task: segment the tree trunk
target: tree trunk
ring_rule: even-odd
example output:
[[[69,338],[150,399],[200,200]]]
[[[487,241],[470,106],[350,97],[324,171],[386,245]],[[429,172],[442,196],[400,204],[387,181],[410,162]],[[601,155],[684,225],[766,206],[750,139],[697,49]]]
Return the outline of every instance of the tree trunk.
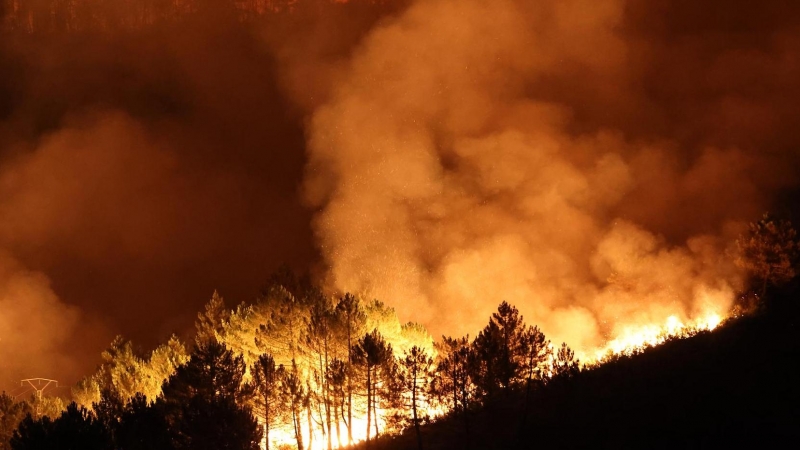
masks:
[[[520,418],[519,429],[517,437],[517,445],[520,447],[526,427],[527,417],[528,417],[533,375],[534,356],[533,351],[535,350],[531,350],[531,354],[529,355],[528,366],[528,374],[526,382],[525,399],[524,397],[523,411]]]
[[[309,449],[313,448],[313,425],[312,410],[310,400],[307,406],[307,421],[309,434],[308,445]]]
[[[467,401],[466,380],[461,380],[461,406],[462,410],[461,413],[463,418],[464,432],[464,449],[469,450],[471,446],[470,443],[470,431],[469,412],[467,406]]]
[[[348,433],[348,445],[353,446],[352,423],[352,394],[353,390],[352,381],[352,349],[351,334],[350,323],[348,323],[347,331],[348,337],[348,371],[347,375],[348,391],[348,403],[347,405],[348,419],[346,424]]]
[[[342,446],[341,437],[340,422],[338,418],[339,416],[339,412],[338,401],[337,399],[337,403],[333,405],[333,416],[335,421],[336,433],[337,442],[337,446],[340,447]]]
[[[298,412],[293,399],[292,402],[292,417],[297,445],[298,450],[303,450],[304,448],[303,444],[302,433],[299,421]]]
[[[423,450],[423,446],[422,441],[420,428],[417,411],[417,379],[416,368],[415,366],[413,371],[412,392],[412,407],[413,421],[417,438],[418,450]]]
[[[451,377],[453,389],[453,411],[457,413],[459,408],[459,399],[458,380],[457,375],[454,368],[451,373]]]
[[[371,397],[372,393],[371,386],[371,371],[368,365],[367,368],[367,416],[366,439],[366,445],[369,449],[370,439],[370,429],[372,417],[371,414]]]
[[[265,421],[264,426],[265,446],[265,450],[269,450],[270,446],[269,437],[269,419],[270,421],[268,404],[269,403],[265,402]]]
[[[378,396],[378,384],[376,381],[373,390],[373,395],[372,393],[373,401],[373,405],[374,427],[376,439],[379,433],[378,424],[378,414],[377,410]]]
[[[329,362],[328,359],[328,351],[327,340],[324,347],[325,349],[324,362],[325,366],[323,369],[323,390],[324,394],[323,398],[326,417],[327,435],[327,449],[332,450],[332,433],[331,412],[331,408],[330,387],[326,376]]]

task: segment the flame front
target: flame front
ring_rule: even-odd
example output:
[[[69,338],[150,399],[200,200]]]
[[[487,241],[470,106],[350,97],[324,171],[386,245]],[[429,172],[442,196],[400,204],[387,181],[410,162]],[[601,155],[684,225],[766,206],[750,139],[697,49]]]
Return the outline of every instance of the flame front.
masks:
[[[605,359],[612,355],[621,355],[637,353],[649,347],[653,347],[663,343],[669,339],[687,337],[701,331],[712,331],[723,322],[722,316],[715,312],[710,312],[694,320],[685,323],[675,315],[669,316],[664,324],[650,324],[626,326],[618,336],[590,354],[583,354],[583,360],[590,365],[601,363]]]

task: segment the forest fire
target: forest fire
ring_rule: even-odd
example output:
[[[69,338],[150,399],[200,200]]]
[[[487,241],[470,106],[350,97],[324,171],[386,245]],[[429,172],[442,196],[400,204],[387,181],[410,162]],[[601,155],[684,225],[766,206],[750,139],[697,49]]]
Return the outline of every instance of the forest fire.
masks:
[[[443,423],[470,439],[474,416],[507,429],[500,448],[525,448],[525,428],[555,430],[552,439],[574,434],[568,419],[584,414],[586,437],[631,418],[612,416],[611,396],[639,406],[626,376],[643,374],[639,388],[676,385],[648,368],[614,371],[697,345],[730,345],[734,356],[747,339],[716,339],[722,333],[742,333],[759,315],[725,326],[750,311],[765,312],[784,289],[797,288],[800,242],[790,220],[800,219],[800,139],[794,119],[800,115],[800,23],[791,0],[745,3],[633,0],[0,0],[0,378],[9,382],[41,375],[75,387],[57,397],[0,398],[0,449],[52,448],[64,430],[86,440],[85,448],[330,450],[395,438],[423,450],[423,433]],[[731,370],[715,372],[702,364],[709,358],[676,358],[669,367],[726,390]],[[796,342],[791,326],[774,333],[777,342]],[[727,413],[725,401],[708,401],[714,417]],[[655,422],[638,428],[642,435],[662,435]],[[680,424],[690,437],[702,419]],[[579,403],[599,391],[594,408]],[[661,408],[667,422],[682,412]]]
[[[301,432],[306,438],[305,450],[324,450],[328,448],[327,437],[324,427],[312,421],[310,432],[307,423],[302,425]],[[260,444],[262,449],[279,449],[283,446],[296,447],[296,437],[294,431],[287,424],[270,431],[270,442],[269,447],[263,439]],[[363,443],[367,438],[367,420],[363,413],[366,409],[364,403],[358,408],[360,412],[358,416],[353,418],[353,444]],[[341,431],[333,436],[331,448],[338,449],[348,448],[350,444],[346,432],[342,433],[345,422],[337,424]],[[420,408],[425,416],[432,420],[444,414],[444,410],[435,408],[431,405],[421,405]],[[388,425],[384,419],[379,419],[377,426],[377,432],[375,427],[371,427],[369,434],[371,439],[376,438],[381,430],[386,430]],[[378,409],[377,416],[381,418],[385,416],[386,411]]]
[[[619,335],[591,354],[583,355],[582,360],[589,365],[600,364],[608,357],[616,355],[628,355],[640,352],[650,347],[656,346],[672,338],[685,338],[702,331],[712,331],[724,321],[723,316],[713,312],[702,316],[696,320],[685,323],[676,316],[669,316],[664,324],[649,324],[624,327]]]

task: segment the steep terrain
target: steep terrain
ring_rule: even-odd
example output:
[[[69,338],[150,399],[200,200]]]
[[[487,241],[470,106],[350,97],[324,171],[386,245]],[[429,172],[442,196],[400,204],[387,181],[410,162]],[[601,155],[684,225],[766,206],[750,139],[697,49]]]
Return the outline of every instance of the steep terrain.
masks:
[[[463,417],[454,417],[429,425],[423,429],[423,444],[428,449],[587,448],[706,448],[779,447],[796,441],[800,434],[797,423],[800,412],[800,388],[795,363],[800,355],[798,287],[773,294],[773,300],[756,314],[735,320],[712,332],[704,332],[690,338],[674,340],[635,356],[620,358],[593,370],[584,371],[573,379],[552,383],[531,393],[526,419],[524,392]],[[395,438],[385,438],[370,447],[377,449],[417,448],[415,437],[411,433]]]

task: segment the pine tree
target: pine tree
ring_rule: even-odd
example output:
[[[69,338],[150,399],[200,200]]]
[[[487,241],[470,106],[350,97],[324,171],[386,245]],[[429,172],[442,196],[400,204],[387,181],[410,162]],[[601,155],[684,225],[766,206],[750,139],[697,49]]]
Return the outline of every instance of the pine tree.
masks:
[[[332,411],[336,428],[337,442],[340,448],[342,445],[340,422],[347,423],[347,419],[344,415],[346,410],[345,403],[346,397],[345,392],[348,378],[347,371],[347,364],[340,359],[334,358],[329,364],[326,374],[327,385],[330,389],[331,395]]]
[[[198,346],[187,363],[179,367],[164,385],[162,397],[156,403],[164,414],[173,436],[173,441],[178,448],[204,449],[257,449],[261,434],[257,423],[248,408],[241,406],[249,401],[253,391],[250,386],[242,383],[245,370],[242,356],[235,356],[222,344],[212,342]]]
[[[333,332],[336,318],[333,308],[327,299],[320,294],[315,297],[315,301],[311,308],[311,315],[306,336],[306,344],[316,363],[313,369],[314,379],[317,389],[313,398],[320,413],[320,422],[322,423],[323,431],[327,438],[327,448],[332,450],[332,421],[335,417],[331,411],[330,389],[328,385],[326,373],[335,348]],[[324,409],[324,418],[322,417]]]
[[[268,352],[279,362],[290,368],[296,375],[299,371],[298,367],[304,354],[303,344],[307,330],[310,318],[309,306],[303,297],[297,297],[288,290],[281,286],[276,286],[270,290],[269,298],[263,301],[270,303],[270,316],[266,324],[261,324],[255,338],[257,345],[262,352]]]
[[[10,440],[14,433],[14,431],[27,414],[33,413],[29,403],[22,401],[16,402],[14,398],[4,392],[0,394],[0,449],[6,450],[10,449]]]
[[[143,385],[138,392],[145,395],[145,397],[153,399],[157,398],[161,393],[161,388],[164,382],[173,374],[177,368],[189,360],[189,355],[185,346],[175,335],[172,335],[168,341],[153,350],[148,360],[141,367],[144,376]]]
[[[142,394],[137,394],[127,404],[123,410],[115,432],[115,447],[127,450],[170,450],[174,449],[166,419],[161,408],[157,408]]]
[[[521,350],[524,356],[520,374],[525,378],[526,392],[529,392],[533,381],[536,378],[542,379],[542,370],[544,365],[552,353],[549,342],[537,326],[531,326],[526,329],[522,336],[522,341]]]
[[[23,419],[10,442],[12,450],[70,449],[105,450],[112,448],[111,439],[107,431],[90,410],[71,402],[57,419],[52,420],[47,416],[35,419],[29,414]]]
[[[766,293],[768,286],[786,283],[795,277],[800,249],[796,232],[789,221],[778,221],[766,214],[759,222],[750,224],[748,232],[737,239],[737,245],[739,253],[735,261],[737,265],[747,271],[760,288],[760,297],[763,298]]]
[[[552,365],[553,367],[553,376],[560,378],[570,378],[575,376],[580,370],[580,361],[576,358],[573,350],[568,347],[566,343],[562,343],[562,345],[554,356]]]
[[[293,429],[298,450],[303,450],[304,448],[300,415],[302,410],[306,408],[308,396],[302,381],[298,375],[296,367],[286,372],[281,385],[281,394],[288,404]]]
[[[419,409],[431,378],[433,366],[433,360],[425,351],[418,347],[414,346],[408,351],[400,361],[401,373],[401,382],[403,390],[409,397],[406,405],[411,413],[411,424],[414,428],[417,437],[418,449],[422,450],[423,446],[420,425],[422,419],[419,414]]]
[[[146,378],[144,371],[144,360],[134,353],[132,343],[121,336],[117,336],[112,342],[108,349],[102,353],[103,362],[98,373],[98,378],[100,389],[113,389],[125,402],[139,392],[145,390]]]
[[[210,343],[212,341],[217,341],[224,329],[225,324],[229,318],[230,312],[226,307],[224,300],[215,289],[209,302],[206,304],[203,312],[198,313],[197,319],[195,323],[196,331],[196,342],[198,345]]]
[[[454,338],[443,336],[442,342],[437,344],[438,354],[435,375],[430,388],[431,397],[437,400],[439,404],[444,405],[450,414],[460,417],[463,428],[463,436],[465,447],[469,447],[470,429],[469,410],[474,401],[476,387],[471,383],[470,368],[474,359],[468,337]]]
[[[471,365],[471,377],[478,388],[481,396],[485,401],[496,397],[499,392],[509,392],[514,382],[519,380],[521,373],[524,368],[525,348],[526,343],[524,338],[525,330],[523,319],[516,308],[503,301],[498,307],[498,311],[491,316],[489,324],[479,333],[472,345],[472,349],[474,357]]]
[[[355,387],[354,379],[355,375],[354,358],[353,350],[357,339],[363,332],[366,321],[366,315],[363,311],[357,298],[351,294],[347,293],[340,299],[335,308],[335,312],[341,325],[341,329],[343,340],[347,348],[346,371],[347,381],[346,385],[347,405],[347,414],[346,425],[348,433],[348,446],[353,444],[352,424],[353,406],[353,395]]]
[[[522,437],[527,426],[528,417],[531,397],[535,381],[542,385],[547,376],[546,369],[546,364],[552,355],[551,344],[537,326],[530,326],[525,331],[522,338],[523,342],[524,360],[522,373],[525,377],[525,396],[523,410],[520,416],[520,427],[519,436]]]
[[[375,420],[376,436],[378,432],[378,421],[376,405],[381,395],[380,388],[382,377],[391,372],[391,364],[394,358],[391,345],[386,342],[377,330],[373,331],[363,336],[356,344],[353,350],[354,362],[364,369],[367,406],[367,415],[366,438],[367,446],[370,442],[370,428]]]
[[[266,443],[266,449],[269,450],[270,442],[270,427],[280,419],[284,412],[284,403],[281,398],[280,391],[281,383],[285,375],[283,366],[276,366],[273,358],[267,354],[263,354],[257,360],[251,368],[252,383],[255,391],[255,402],[257,410],[261,415],[263,419],[264,438]]]

